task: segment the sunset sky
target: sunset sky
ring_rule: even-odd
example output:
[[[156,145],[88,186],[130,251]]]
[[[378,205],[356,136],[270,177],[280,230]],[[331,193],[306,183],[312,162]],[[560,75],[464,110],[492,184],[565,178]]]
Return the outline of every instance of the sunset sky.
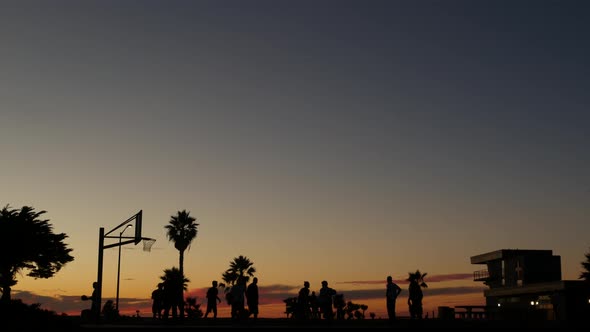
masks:
[[[260,317],[284,317],[284,299],[295,295],[306,279],[317,292],[323,279],[352,302],[370,305],[368,311],[385,318],[385,280],[389,274],[404,290],[398,302],[398,314],[406,314],[407,272],[427,272],[424,306],[430,312],[443,305],[484,303],[483,283],[473,281],[472,273],[484,267],[470,264],[470,257],[499,249],[549,249],[561,257],[563,279],[578,279],[584,254],[590,250],[590,43],[589,5],[583,1],[69,1],[8,1],[0,4],[0,204],[18,208],[27,205],[46,212],[55,233],[63,233],[75,259],[49,280],[19,276],[12,296],[60,312],[76,314],[90,305],[79,300],[82,294],[90,295],[97,272],[99,228],[108,231],[142,209],[143,236],[157,239],[150,253],[142,250],[142,244],[123,246],[121,258],[120,305],[122,313],[149,316],[150,296],[164,270],[178,265],[178,252],[167,239],[164,227],[176,212],[187,209],[199,224],[197,237],[185,255],[185,274],[190,279],[189,294],[204,302],[205,289],[221,276],[235,256],[245,255],[255,264],[261,295]],[[103,301],[115,298],[117,248],[105,250]],[[228,316],[226,303],[220,305],[220,316]]]

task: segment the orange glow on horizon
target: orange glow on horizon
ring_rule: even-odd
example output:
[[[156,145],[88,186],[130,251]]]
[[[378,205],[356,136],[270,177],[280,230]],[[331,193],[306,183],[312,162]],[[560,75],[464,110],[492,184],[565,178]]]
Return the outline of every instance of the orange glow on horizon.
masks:
[[[438,314],[438,307],[443,306],[447,306],[452,307],[458,305],[470,304],[475,305],[485,305],[485,299],[481,293],[479,294],[443,295],[426,296],[424,299],[424,314],[431,318]],[[369,307],[365,313],[366,319],[370,319],[370,313],[374,312],[376,318],[387,319],[387,314],[385,304],[385,298],[381,299],[376,299],[354,300],[353,303],[364,304]],[[285,303],[275,303],[261,304],[259,307],[259,318],[286,318],[285,309]],[[152,317],[151,306],[145,306],[146,301],[142,301],[142,305],[134,308],[126,307],[121,307],[121,314],[127,316],[136,316],[138,313],[140,317]],[[401,317],[409,316],[408,308],[406,303],[407,297],[399,296],[397,303],[396,313]],[[230,306],[224,301],[218,305],[218,318],[230,318]],[[76,316],[81,313],[78,311],[63,312],[68,315]],[[206,304],[201,304],[200,307],[204,315],[206,308]]]

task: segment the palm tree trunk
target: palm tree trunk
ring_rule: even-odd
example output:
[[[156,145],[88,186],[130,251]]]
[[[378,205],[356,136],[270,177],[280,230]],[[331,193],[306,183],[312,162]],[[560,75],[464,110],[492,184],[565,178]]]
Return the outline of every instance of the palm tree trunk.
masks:
[[[183,267],[184,259],[184,250],[180,250],[182,251],[179,251],[179,269],[181,277],[184,278],[184,271]],[[182,287],[180,290],[181,294],[180,295],[181,300],[180,307],[180,318],[184,317],[185,308],[184,310],[184,290]]]
[[[6,285],[2,287],[2,295],[0,299],[0,303],[9,303],[11,300],[11,287]]]
[[[11,285],[15,284],[14,280],[14,276],[13,269],[9,268],[3,268],[0,272],[0,284],[2,288],[2,295],[0,298],[0,303],[9,303],[11,300]]]
[[[184,251],[179,251],[179,269],[180,273],[184,278],[184,271],[183,267],[184,259]]]

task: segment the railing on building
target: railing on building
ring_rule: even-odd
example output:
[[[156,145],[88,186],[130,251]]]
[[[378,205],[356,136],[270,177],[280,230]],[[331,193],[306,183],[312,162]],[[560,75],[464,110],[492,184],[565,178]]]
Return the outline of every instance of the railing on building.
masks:
[[[489,279],[490,277],[489,272],[487,269],[485,270],[474,271],[473,274],[474,281],[485,281]]]

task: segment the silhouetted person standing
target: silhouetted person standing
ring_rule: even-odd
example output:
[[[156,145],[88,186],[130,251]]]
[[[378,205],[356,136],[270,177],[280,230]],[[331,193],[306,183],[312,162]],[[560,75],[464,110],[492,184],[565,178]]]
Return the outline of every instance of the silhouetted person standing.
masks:
[[[85,301],[90,300],[91,301],[91,305],[90,312],[84,311],[81,313],[84,315],[88,318],[93,320],[98,321],[100,317],[101,311],[98,294],[98,282],[93,282],[92,287],[93,287],[93,291],[91,295],[92,296],[82,295],[81,299]]]
[[[159,283],[156,289],[152,291],[151,297],[152,301],[152,308],[153,318],[158,318],[159,320],[162,316],[162,311],[164,307],[164,301],[163,299],[164,293],[163,289],[164,285],[163,283]]]
[[[314,319],[319,319],[320,317],[319,309],[319,305],[317,297],[315,291],[312,291],[310,296],[309,297],[309,303],[311,310],[311,318]]]
[[[389,320],[394,320],[396,317],[396,300],[398,296],[402,290],[395,282],[394,284],[392,277],[388,275],[387,279],[386,290],[386,304],[388,316]]]
[[[119,316],[118,310],[115,307],[113,300],[107,300],[104,305],[102,311],[103,316],[106,321],[112,321],[116,320]]]
[[[168,282],[164,282],[163,293],[163,310],[162,319],[168,319],[171,315],[173,319],[179,318],[183,319],[181,307],[184,301],[183,296],[182,287],[183,286]]]
[[[411,279],[409,286],[409,291],[408,302],[410,314],[411,319],[422,319],[422,303],[423,293],[421,287],[417,279]]]
[[[297,307],[297,318],[302,319],[308,319],[310,315],[310,285],[309,281],[304,281],[304,286],[300,290],[298,294]]]
[[[246,297],[248,308],[250,314],[253,315],[254,320],[256,320],[258,315],[259,309],[258,310],[259,299],[258,284],[257,286],[258,281],[258,277],[254,277],[252,283],[249,284],[246,290]]]
[[[217,304],[221,302],[221,300],[218,295],[218,282],[216,281],[212,281],[212,285],[208,290],[206,294],[207,300],[207,307],[206,312],[203,318],[207,318],[208,315],[211,311],[213,314],[213,318],[217,318]]]
[[[333,297],[336,295],[336,291],[328,286],[328,282],[325,280],[321,282],[322,286],[319,291],[318,301],[321,313],[324,319],[328,320],[332,320],[334,317],[334,313],[332,309],[333,301]]]
[[[245,299],[246,285],[246,281],[245,277],[239,277],[236,283],[232,286],[230,290],[231,294],[231,315],[232,319],[236,320],[240,320],[243,318],[245,309]]]
[[[345,311],[344,309],[346,305],[345,299],[343,294],[336,294],[333,299],[333,305],[336,310],[336,319],[341,320],[343,320],[345,315]]]

